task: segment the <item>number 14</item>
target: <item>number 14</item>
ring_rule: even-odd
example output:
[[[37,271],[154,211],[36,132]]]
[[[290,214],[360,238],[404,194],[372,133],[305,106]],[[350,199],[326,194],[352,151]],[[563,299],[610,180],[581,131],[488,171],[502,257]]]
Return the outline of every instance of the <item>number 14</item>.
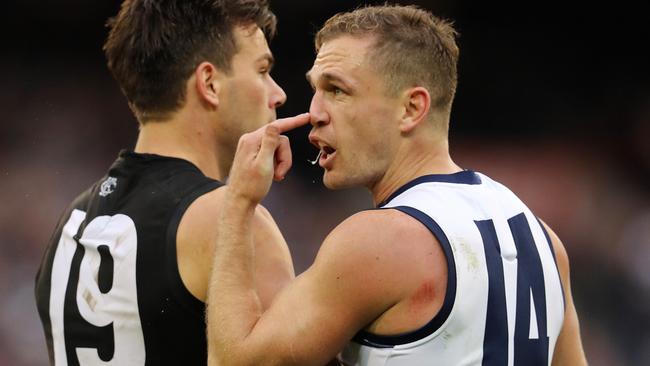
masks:
[[[515,261],[506,260],[505,266],[515,265],[517,274],[515,302],[514,309],[507,307],[506,290],[504,274],[504,260],[493,220],[475,221],[483,241],[487,266],[489,284],[487,314],[484,344],[483,366],[508,366],[509,353],[512,353],[514,366],[548,366],[549,342],[547,322],[547,311],[546,292],[542,262],[526,216],[522,213],[509,219],[508,224],[513,237],[517,253]],[[509,316],[514,311],[514,328],[514,344],[509,348]]]

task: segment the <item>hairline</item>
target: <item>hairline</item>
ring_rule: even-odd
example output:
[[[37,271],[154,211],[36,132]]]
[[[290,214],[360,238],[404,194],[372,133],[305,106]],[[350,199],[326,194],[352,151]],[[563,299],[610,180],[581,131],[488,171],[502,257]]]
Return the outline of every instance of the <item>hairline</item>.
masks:
[[[383,61],[375,62],[369,62],[373,60],[384,60],[386,57],[382,55],[383,51],[380,42],[386,38],[368,31],[358,33],[342,32],[336,33],[325,39],[321,39],[320,45],[317,45],[317,52],[320,52],[324,44],[342,38],[348,37],[360,40],[366,39],[370,41],[366,47],[365,51],[362,56],[363,63],[366,63],[368,68],[377,72],[384,88],[383,92],[389,97],[396,97],[402,91],[411,87],[420,86],[429,89],[426,84],[414,85],[407,85],[403,83],[396,85],[390,82],[390,78],[386,72],[388,68],[387,62]],[[401,75],[399,78],[402,79]]]

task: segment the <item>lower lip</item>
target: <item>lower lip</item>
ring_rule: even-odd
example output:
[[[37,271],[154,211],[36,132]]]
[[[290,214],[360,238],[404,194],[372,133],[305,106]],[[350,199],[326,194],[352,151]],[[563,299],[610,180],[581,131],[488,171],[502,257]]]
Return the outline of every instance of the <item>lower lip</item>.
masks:
[[[319,164],[322,168],[326,169],[330,169],[332,167],[333,161],[337,153],[336,150],[334,153],[330,154],[322,154],[319,160]]]

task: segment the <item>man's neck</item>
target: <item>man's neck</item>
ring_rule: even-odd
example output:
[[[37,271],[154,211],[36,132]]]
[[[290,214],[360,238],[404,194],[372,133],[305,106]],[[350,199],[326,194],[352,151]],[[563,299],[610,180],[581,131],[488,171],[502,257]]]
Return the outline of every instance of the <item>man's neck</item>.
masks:
[[[196,121],[190,121],[179,116],[167,121],[151,121],[141,126],[135,149],[135,153],[147,153],[183,159],[192,163],[200,169],[202,173],[213,179],[224,180],[228,169],[219,159],[219,152],[212,131],[203,124]]]
[[[454,163],[449,154],[448,142],[446,138],[440,138],[439,140],[433,141],[424,141],[420,143],[411,143],[403,145],[390,166],[380,180],[370,187],[369,187],[373,197],[373,203],[377,205],[390,197],[390,195],[409,182],[418,177],[431,174],[452,174],[464,170]]]

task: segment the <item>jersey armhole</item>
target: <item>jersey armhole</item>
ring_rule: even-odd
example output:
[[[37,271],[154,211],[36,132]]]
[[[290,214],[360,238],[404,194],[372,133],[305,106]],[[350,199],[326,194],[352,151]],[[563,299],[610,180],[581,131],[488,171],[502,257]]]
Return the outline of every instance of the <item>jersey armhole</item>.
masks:
[[[566,310],[566,300],[563,287],[562,280],[560,273],[554,248],[553,249],[553,244],[546,228],[539,218],[535,217],[545,237],[552,255],[555,265],[557,273],[560,286],[562,290],[562,293],[564,309]]]
[[[420,328],[410,332],[394,335],[379,335],[362,330],[355,335],[352,341],[361,345],[376,348],[391,348],[395,346],[411,343],[427,337],[440,329],[449,317],[455,302],[457,283],[455,262],[451,246],[447,237],[439,225],[430,217],[421,211],[415,208],[406,206],[391,207],[379,208],[377,209],[394,209],[404,213],[412,217],[420,222],[427,227],[440,243],[444,252],[447,261],[448,275],[447,286],[444,301],[442,306],[438,313],[426,324]]]
[[[178,265],[177,256],[177,233],[180,222],[184,214],[189,207],[196,199],[205,194],[224,185],[217,181],[211,181],[206,184],[202,185],[181,200],[176,209],[169,222],[166,235],[166,254],[165,258],[166,262],[165,268],[170,290],[180,304],[184,307],[200,316],[204,316],[205,303],[194,296],[186,287],[181,277]]]

